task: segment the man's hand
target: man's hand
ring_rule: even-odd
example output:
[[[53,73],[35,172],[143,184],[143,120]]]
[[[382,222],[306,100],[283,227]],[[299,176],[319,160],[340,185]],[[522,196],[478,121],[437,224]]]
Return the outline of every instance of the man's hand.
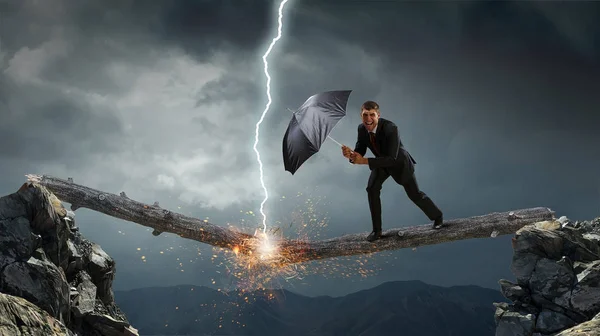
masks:
[[[358,153],[354,152],[353,151],[350,155],[350,160],[355,164],[368,164],[368,159],[363,157],[363,156]]]
[[[351,155],[353,152],[350,148],[344,145],[342,147],[342,152],[343,156],[349,159],[350,159]]]

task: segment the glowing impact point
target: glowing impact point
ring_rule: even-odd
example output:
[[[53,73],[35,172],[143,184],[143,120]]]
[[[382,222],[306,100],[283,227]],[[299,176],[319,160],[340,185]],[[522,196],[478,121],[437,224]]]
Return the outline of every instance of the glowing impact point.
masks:
[[[282,0],[279,6],[278,15],[278,30],[277,36],[273,39],[264,55],[263,54],[264,72],[267,79],[266,86],[266,90],[268,101],[260,118],[256,125],[255,142],[253,147],[256,154],[259,165],[260,177],[260,181],[265,194],[265,197],[261,203],[260,207],[260,211],[263,217],[263,232],[266,232],[266,215],[264,212],[264,205],[268,199],[268,192],[264,182],[264,177],[263,166],[257,146],[259,139],[259,127],[263,120],[272,102],[270,91],[270,86],[271,78],[268,71],[268,65],[267,58],[276,43],[282,36],[282,27],[283,9],[288,0]]]
[[[261,260],[269,260],[275,258],[277,254],[277,248],[275,244],[271,241],[266,233],[261,233],[255,232],[255,235],[259,237],[259,244],[256,249],[258,253]]]

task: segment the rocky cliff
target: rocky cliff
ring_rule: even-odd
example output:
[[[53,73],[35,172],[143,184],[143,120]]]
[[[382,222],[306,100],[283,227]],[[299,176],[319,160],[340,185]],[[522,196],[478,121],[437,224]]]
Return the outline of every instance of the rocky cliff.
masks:
[[[109,336],[138,335],[114,302],[112,284],[115,274],[115,262],[96,244],[85,239],[79,232],[75,222],[73,212],[66,210],[55,196],[43,188],[26,183],[16,193],[0,198],[0,335],[104,335]]]
[[[559,220],[539,223],[525,227],[518,231],[512,241],[514,252],[511,269],[516,279],[516,283],[505,280],[499,281],[502,293],[513,304],[497,303],[495,316],[497,325],[496,336],[589,335],[600,335],[600,217],[592,221],[573,222],[562,216]]]

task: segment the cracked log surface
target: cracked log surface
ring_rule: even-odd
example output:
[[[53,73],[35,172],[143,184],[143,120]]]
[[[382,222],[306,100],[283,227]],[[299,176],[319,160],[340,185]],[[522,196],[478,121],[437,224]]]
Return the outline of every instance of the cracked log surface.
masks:
[[[431,245],[460,240],[491,237],[512,234],[527,225],[545,221],[555,221],[554,211],[545,207],[536,207],[456,219],[446,220],[444,228],[435,231],[430,224],[383,231],[385,238],[372,243],[365,240],[368,233],[351,234],[321,241],[309,241],[290,239],[277,240],[280,253],[286,257],[282,263],[295,263],[313,260],[371,253],[376,252]],[[118,195],[101,191],[77,184],[70,179],[66,180],[46,175],[27,175],[29,183],[46,188],[61,200],[72,205],[72,210],[79,208],[86,208],[155,229],[156,234],[163,232],[173,233],[185,238],[219,247],[231,249],[235,248],[245,254],[255,248],[256,244],[248,244],[258,239],[256,236],[232,230],[161,208],[156,203],[149,205],[130,199],[123,193]]]

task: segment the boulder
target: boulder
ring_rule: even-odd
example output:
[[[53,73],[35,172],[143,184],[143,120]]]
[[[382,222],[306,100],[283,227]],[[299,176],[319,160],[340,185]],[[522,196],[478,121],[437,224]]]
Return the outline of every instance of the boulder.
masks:
[[[0,293],[0,335],[27,336],[73,336],[74,334],[62,323],[54,318],[45,310],[20,297]]]
[[[580,324],[568,329],[564,330],[554,336],[596,336],[600,334],[600,314],[599,314],[589,321]]]
[[[600,324],[593,322],[593,318],[598,318],[600,311],[600,218],[587,222],[572,222],[563,216],[559,220],[544,222],[526,226],[518,231],[512,241],[514,251],[511,270],[515,277],[516,283],[503,279],[499,281],[501,292],[512,304],[496,303],[496,335],[542,336],[547,335],[584,335],[583,330],[589,330],[590,334],[600,335]]]

